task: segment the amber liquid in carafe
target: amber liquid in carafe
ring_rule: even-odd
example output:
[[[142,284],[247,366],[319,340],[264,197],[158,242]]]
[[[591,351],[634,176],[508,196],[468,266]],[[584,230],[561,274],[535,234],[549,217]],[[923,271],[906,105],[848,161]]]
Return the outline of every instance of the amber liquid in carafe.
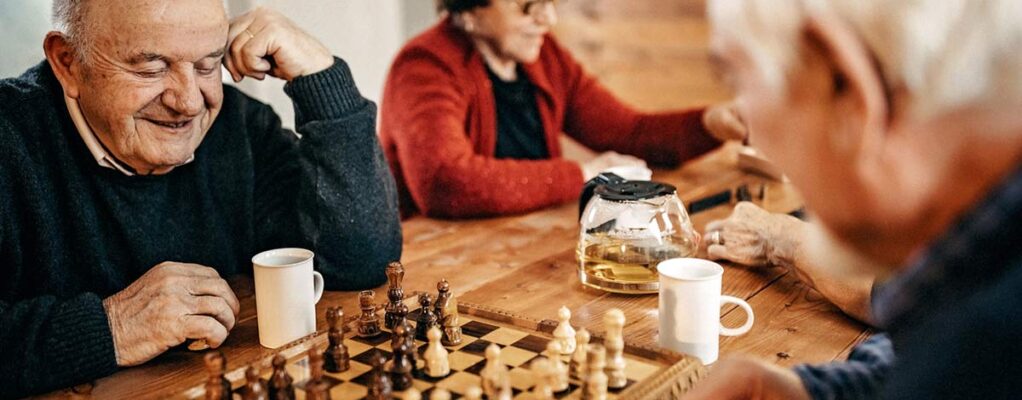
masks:
[[[662,261],[673,258],[688,257],[696,254],[696,244],[686,237],[669,235],[661,238],[625,239],[611,237],[602,233],[587,234],[583,240],[583,246],[576,251],[580,267],[580,278],[585,285],[607,291],[621,293],[656,293],[658,289],[658,275],[655,267]]]

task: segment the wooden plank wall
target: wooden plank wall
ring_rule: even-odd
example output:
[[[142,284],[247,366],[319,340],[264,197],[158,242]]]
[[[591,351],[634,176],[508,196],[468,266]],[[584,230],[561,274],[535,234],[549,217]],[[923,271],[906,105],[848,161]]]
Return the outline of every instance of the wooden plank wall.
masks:
[[[730,94],[714,76],[708,60],[707,48],[709,29],[705,16],[705,0],[561,0],[558,4],[559,21],[554,33],[592,73],[625,101],[645,110],[659,110],[702,105],[730,99]]]

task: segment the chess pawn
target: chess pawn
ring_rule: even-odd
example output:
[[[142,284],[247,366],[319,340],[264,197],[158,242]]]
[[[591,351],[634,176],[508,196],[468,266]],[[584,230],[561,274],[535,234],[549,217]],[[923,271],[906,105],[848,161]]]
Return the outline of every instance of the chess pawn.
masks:
[[[368,387],[368,393],[365,399],[374,400],[391,400],[392,394],[392,386],[388,375],[384,370],[384,365],[386,361],[383,355],[374,350],[371,359],[373,374]]]
[[[495,344],[490,344],[485,351],[486,363],[480,374],[484,394],[490,399],[497,399],[502,400],[511,398],[510,380],[510,376],[506,367],[500,359],[500,348]]]
[[[396,309],[395,314],[398,320],[398,325],[404,326],[403,337],[406,342],[409,351],[405,354],[407,361],[410,366],[413,375],[417,373],[418,368],[417,364],[418,348],[415,343],[415,329],[407,319],[407,314],[409,313],[408,306],[401,302]]]
[[[329,384],[323,380],[324,360],[320,351],[314,347],[308,351],[309,372],[310,376],[304,386],[305,396],[307,400],[330,400]]]
[[[544,358],[537,358],[531,362],[530,367],[533,376],[534,386],[532,392],[532,398],[536,400],[551,400],[554,398],[551,384],[554,379],[551,379],[552,372],[550,361]]]
[[[551,389],[555,392],[562,392],[568,389],[569,385],[568,368],[562,360],[561,342],[554,340],[548,342],[544,355],[549,360],[549,368],[551,375]]]
[[[208,400],[230,400],[232,397],[230,382],[224,376],[226,365],[226,359],[222,352],[218,351],[210,351],[205,354],[204,360],[209,376],[207,381],[204,387],[205,391],[205,398]]]
[[[625,360],[623,356],[624,349],[623,330],[625,322],[625,316],[621,310],[616,308],[608,311],[604,316],[604,321],[606,332],[604,343],[607,352],[605,372],[608,378],[608,387],[616,389],[624,388],[627,384],[627,379],[625,373]]]
[[[329,328],[328,333],[328,346],[323,355],[325,360],[324,369],[330,372],[335,373],[343,372],[349,370],[349,354],[347,346],[344,343],[344,328],[343,323],[344,315],[343,308],[339,307],[334,308],[332,307],[327,309],[326,316]]]
[[[464,400],[482,400],[483,390],[478,386],[471,386],[465,391],[465,395]]]
[[[604,371],[605,365],[605,349],[602,345],[594,344],[590,344],[587,359],[588,368],[587,377],[583,384],[582,399],[587,400],[605,400],[607,396],[608,378]]]
[[[450,368],[448,355],[448,351],[440,344],[441,332],[437,327],[432,327],[428,333],[428,345],[422,357],[425,363],[425,371],[427,375],[434,378],[438,378],[446,376],[450,373]]]
[[[403,303],[404,295],[404,291],[402,287],[402,283],[404,275],[404,270],[403,265],[399,262],[395,261],[387,265],[386,272],[389,284],[387,297],[389,301],[385,309],[384,324],[387,329],[393,330],[397,323],[398,317],[396,314],[396,309],[398,305]]]
[[[441,341],[444,346],[456,346],[461,344],[462,340],[462,329],[459,323],[459,315],[457,301],[452,295],[449,283],[446,279],[442,279],[437,285],[438,293],[437,299],[435,305],[435,312],[438,318],[443,334]]]
[[[422,400],[422,395],[420,391],[413,387],[408,389],[403,393],[402,400]]]
[[[420,340],[428,340],[427,335],[429,329],[437,325],[437,318],[433,308],[431,306],[433,300],[429,293],[422,293],[419,297],[420,311],[416,327],[416,332],[415,337]]]
[[[244,388],[241,392],[242,400],[268,400],[268,395],[265,383],[260,376],[260,372],[258,367],[258,363],[254,363],[246,369],[245,374],[246,382]]]
[[[273,370],[268,385],[268,392],[270,400],[295,400],[295,390],[293,386],[293,378],[287,372],[285,368],[286,360],[284,356],[278,353],[274,357],[271,362]]]
[[[411,387],[413,383],[412,371],[413,367],[409,363],[409,359],[406,354],[416,350],[408,347],[406,339],[406,327],[402,324],[398,324],[393,332],[392,341],[392,351],[393,357],[390,366],[390,371],[393,389],[398,391],[402,391]]]
[[[574,353],[576,346],[575,340],[576,330],[570,325],[571,311],[563,305],[558,312],[559,323],[553,333],[554,338],[561,343],[561,351],[563,355],[568,355]]]
[[[591,338],[589,332],[584,328],[580,328],[576,334],[576,351],[572,354],[570,362],[570,376],[575,378],[581,381],[585,381],[586,369],[586,364],[588,345]]]
[[[432,393],[429,400],[451,400],[451,394],[447,389],[437,387]]]
[[[381,331],[379,323],[379,317],[376,313],[374,300],[375,294],[372,290],[363,290],[359,295],[361,314],[359,321],[358,336],[363,337],[373,337],[379,335]]]

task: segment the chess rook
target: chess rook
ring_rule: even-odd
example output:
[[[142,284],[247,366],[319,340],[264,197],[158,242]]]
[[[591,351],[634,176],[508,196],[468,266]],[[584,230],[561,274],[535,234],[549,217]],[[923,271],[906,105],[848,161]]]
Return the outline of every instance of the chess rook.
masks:
[[[359,297],[361,313],[358,329],[358,336],[363,337],[375,337],[381,333],[379,317],[376,312],[376,306],[374,302],[375,292],[368,290],[360,291]]]
[[[349,370],[349,354],[347,346],[344,343],[344,328],[343,324],[344,314],[342,307],[331,307],[327,309],[326,317],[328,322],[328,346],[323,355],[324,359],[324,369],[330,372],[337,373]]]

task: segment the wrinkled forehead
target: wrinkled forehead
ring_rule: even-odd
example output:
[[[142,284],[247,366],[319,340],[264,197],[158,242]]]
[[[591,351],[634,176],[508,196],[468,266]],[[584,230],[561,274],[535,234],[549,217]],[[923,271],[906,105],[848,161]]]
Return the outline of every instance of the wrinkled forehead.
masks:
[[[228,21],[223,2],[219,0],[138,0],[129,1],[111,0],[94,0],[87,3],[89,8],[86,14],[85,28],[97,49],[118,56],[128,56],[142,52],[161,54],[173,58],[194,59],[223,47],[227,40]]]

